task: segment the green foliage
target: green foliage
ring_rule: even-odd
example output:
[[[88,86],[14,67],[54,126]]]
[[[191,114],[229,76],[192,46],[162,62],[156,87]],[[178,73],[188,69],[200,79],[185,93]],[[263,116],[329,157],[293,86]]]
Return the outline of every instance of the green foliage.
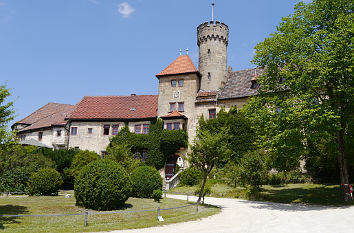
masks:
[[[95,160],[101,159],[97,153],[86,150],[83,151],[80,151],[76,154],[74,155],[70,168],[65,171],[67,174],[73,177],[75,177],[80,174],[81,169],[91,162]]]
[[[13,135],[12,133],[8,131],[7,124],[12,120],[13,120],[14,115],[13,106],[13,102],[6,102],[6,100],[10,95],[10,93],[6,87],[7,86],[1,85],[0,88],[0,151],[10,143],[13,139]]]
[[[190,164],[201,172],[203,183],[199,197],[197,202],[199,203],[202,197],[204,186],[206,182],[209,175],[218,162],[228,157],[227,155],[229,151],[225,142],[225,138],[224,130],[214,131],[209,129],[209,125],[211,125],[215,122],[213,120],[209,120],[205,121],[203,115],[199,121],[199,126],[196,137],[192,146],[191,144],[191,153],[189,153],[188,157]]]
[[[205,184],[202,195],[203,202],[204,204],[204,200],[205,196],[211,194],[212,192],[211,187],[212,189],[212,183],[208,181]],[[201,192],[202,187],[202,183],[200,183],[197,187],[194,193],[195,195],[199,195]]]
[[[223,142],[228,149],[224,156],[219,159],[218,163],[218,167],[223,167],[227,162],[232,161],[238,162],[239,157],[240,159],[244,153],[251,150],[254,150],[256,147],[254,143],[255,141],[255,133],[251,125],[251,121],[241,112],[237,110],[237,107],[232,107],[227,113],[223,108],[219,111],[215,119],[210,119],[207,121],[203,120],[199,122],[199,126],[200,130],[207,130],[210,132],[223,134]]]
[[[145,164],[149,166],[153,166],[157,169],[163,168],[166,160],[170,155],[175,153],[182,147],[187,147],[187,134],[184,130],[168,131],[163,129],[163,123],[161,119],[156,120],[158,121],[152,123],[150,126],[149,134],[137,134],[130,132],[128,126],[126,126],[120,131],[118,135],[112,138],[107,148],[107,153],[110,158],[112,158],[120,163],[130,171],[132,161],[129,157],[135,160],[134,153],[137,152],[141,152],[146,151],[147,153]]]
[[[33,172],[37,172],[39,169],[46,168],[55,168],[55,163],[51,160],[42,155],[37,153],[37,148],[29,146],[25,147],[17,144],[13,144],[4,150],[0,154],[0,191],[24,192],[29,178]]]
[[[8,191],[13,192],[24,192],[28,181],[29,177],[28,171],[23,167],[19,167],[11,170],[8,170],[2,173],[0,177],[0,192]]]
[[[354,3],[350,0],[315,0],[307,5],[302,2],[296,5],[294,13],[288,17],[284,17],[274,33],[256,46],[256,55],[253,61],[256,65],[266,69],[264,74],[258,77],[260,95],[254,98],[247,109],[254,124],[257,135],[260,135],[258,143],[268,150],[274,166],[279,170],[292,170],[298,166],[298,162],[304,155],[309,153],[308,141],[317,141],[321,138],[329,137],[337,149],[335,155],[338,159],[341,182],[348,183],[347,167],[345,163],[348,150],[349,128],[353,121],[354,97],[353,62],[353,17]]]
[[[258,189],[259,191],[261,185],[263,185],[267,179],[268,171],[265,157],[265,153],[261,151],[254,151],[245,153],[243,157],[240,159],[239,164],[233,166],[230,170],[229,177],[234,185],[238,185],[237,184],[241,185],[245,187],[250,187],[250,190]]]
[[[122,166],[111,160],[106,159],[104,160],[96,160],[84,167],[76,178],[74,188],[76,201],[76,205],[96,210],[112,210],[120,208],[124,205],[126,200],[130,197],[132,189],[131,183],[128,175]]]
[[[58,195],[58,191],[61,186],[62,186],[63,182],[62,178],[59,172],[52,168],[45,168],[33,173],[29,179],[27,189],[27,194],[31,196],[54,196]]]
[[[201,174],[200,170],[197,169],[193,167],[189,167],[189,168],[184,169],[180,175],[180,184],[182,185],[193,186],[199,184],[202,178],[202,174]]]
[[[152,199],[153,197],[154,201],[159,202],[160,202],[160,201],[162,198],[163,193],[162,190],[154,190],[152,195]]]
[[[265,184],[274,185],[294,184],[297,184],[309,182],[311,180],[309,176],[303,174],[299,171],[293,170],[295,171],[285,172],[281,172],[268,174],[268,177]]]
[[[139,167],[132,172],[131,179],[132,184],[133,188],[133,194],[135,197],[148,198],[152,197],[154,190],[162,190],[162,179],[159,173],[155,168],[148,166],[141,166],[143,167]]]
[[[62,175],[64,183],[63,186],[64,188],[68,188],[72,189],[74,184],[74,179],[75,178],[70,175],[68,175],[67,170],[70,168],[74,155],[78,153],[78,151],[74,149],[65,150],[67,149],[65,149],[53,150],[49,148],[41,148],[40,150],[39,148],[39,153],[43,154],[46,157],[50,159],[55,162],[56,166],[56,170]]]

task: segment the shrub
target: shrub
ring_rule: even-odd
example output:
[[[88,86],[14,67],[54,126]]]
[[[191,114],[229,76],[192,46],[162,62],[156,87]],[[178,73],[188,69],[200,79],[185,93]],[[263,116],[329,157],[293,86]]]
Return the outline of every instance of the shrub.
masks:
[[[97,160],[92,162],[83,168],[75,179],[74,192],[75,190],[76,205],[96,210],[111,210],[119,208],[123,206],[125,202],[130,196],[132,189],[128,174],[127,173],[122,166],[111,160],[106,159],[104,160]]]
[[[0,192],[8,191],[17,192],[24,192],[31,174],[43,168],[54,168],[55,163],[41,154],[36,154],[36,148],[30,147],[25,147],[21,146],[19,147],[15,147],[13,151],[9,151],[8,154],[0,154]]]
[[[233,171],[234,175],[234,184],[240,184],[246,187],[248,186],[252,186],[251,192],[256,189],[259,190],[261,185],[263,185],[267,178],[268,172],[265,160],[265,156],[264,152],[260,151],[249,152],[245,153],[238,164]]]
[[[91,162],[95,160],[101,159],[97,153],[86,150],[84,151],[80,151],[76,154],[74,156],[71,164],[70,169],[66,170],[69,175],[73,177],[75,177],[79,174],[81,169]]]
[[[191,186],[196,185],[199,183],[200,183],[202,175],[200,171],[193,167],[188,167],[190,168],[187,168],[181,173],[180,184],[183,185]]]
[[[154,190],[152,195],[152,199],[153,197],[154,201],[159,202],[160,202],[160,201],[162,198],[163,192],[160,190]]]
[[[29,179],[27,189],[27,193],[32,196],[34,195],[39,196],[53,196],[58,195],[58,191],[61,186],[63,182],[62,178],[59,172],[52,168],[48,168],[44,169],[41,169],[37,172],[33,173]]]
[[[148,198],[152,197],[154,190],[162,190],[162,179],[159,173],[155,168],[147,166],[143,166],[136,169],[132,172],[132,174],[131,179],[133,187],[133,194],[135,197]]]
[[[25,192],[26,185],[28,181],[28,173],[26,169],[24,168],[19,167],[12,170],[8,170],[3,173],[0,177],[0,192],[4,192],[8,191],[13,192]]]

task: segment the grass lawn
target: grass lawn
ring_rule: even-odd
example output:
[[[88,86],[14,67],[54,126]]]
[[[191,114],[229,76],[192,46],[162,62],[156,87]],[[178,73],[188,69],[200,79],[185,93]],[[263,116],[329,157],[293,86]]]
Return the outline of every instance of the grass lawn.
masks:
[[[0,230],[3,232],[84,232],[105,231],[149,227],[161,225],[194,220],[212,215],[220,212],[220,208],[204,205],[206,206],[200,206],[198,214],[194,206],[172,210],[162,210],[161,213],[165,221],[163,222],[158,222],[157,217],[157,211],[148,212],[101,215],[88,215],[88,226],[84,228],[84,216],[46,217],[24,217],[18,218],[0,217]],[[56,214],[83,213],[84,209],[75,206],[75,198],[65,198],[64,193],[56,197],[52,197],[0,196],[0,214]],[[159,204],[150,199],[145,199],[131,198],[126,202],[126,206],[120,211],[128,211],[158,209],[156,207],[166,208],[182,206],[187,204],[186,201],[164,198]]]
[[[308,204],[331,205],[335,206],[348,205],[354,205],[354,202],[346,203],[341,200],[341,194],[340,189],[338,185],[305,184],[287,184],[289,185],[277,186],[272,186],[268,185],[262,186],[263,190],[260,196],[254,200],[275,202],[284,203],[297,203]],[[237,198],[244,199],[248,199],[245,192],[245,188],[239,187],[234,188],[224,184],[214,184],[212,187],[212,193],[208,196],[217,197]],[[194,194],[194,190],[196,189],[196,186],[189,187],[185,186],[181,187],[178,187],[170,191],[173,192],[177,192]]]

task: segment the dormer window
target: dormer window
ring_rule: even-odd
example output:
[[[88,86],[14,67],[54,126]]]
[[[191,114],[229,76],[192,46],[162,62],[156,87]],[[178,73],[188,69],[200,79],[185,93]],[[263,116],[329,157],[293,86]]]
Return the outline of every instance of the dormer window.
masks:
[[[256,80],[252,80],[251,89],[256,89],[260,86],[259,85]]]
[[[171,87],[176,87],[177,81],[175,80],[171,80]]]

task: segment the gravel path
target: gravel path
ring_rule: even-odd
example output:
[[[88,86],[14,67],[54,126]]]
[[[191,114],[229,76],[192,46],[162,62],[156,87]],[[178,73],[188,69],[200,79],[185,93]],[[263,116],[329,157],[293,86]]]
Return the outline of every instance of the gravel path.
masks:
[[[335,207],[315,206],[295,205],[274,203],[262,202],[255,202],[236,199],[216,198],[205,198],[206,203],[222,207],[222,213],[210,217],[195,221],[174,224],[157,227],[133,230],[112,231],[118,233],[154,233],[158,232],[169,233],[174,233],[178,232],[183,233],[255,233],[304,233],[308,232],[315,233],[343,233],[354,232],[354,206],[350,207]],[[167,197],[186,200],[186,196],[174,195],[168,195]],[[190,197],[190,200],[196,200],[196,197]]]

